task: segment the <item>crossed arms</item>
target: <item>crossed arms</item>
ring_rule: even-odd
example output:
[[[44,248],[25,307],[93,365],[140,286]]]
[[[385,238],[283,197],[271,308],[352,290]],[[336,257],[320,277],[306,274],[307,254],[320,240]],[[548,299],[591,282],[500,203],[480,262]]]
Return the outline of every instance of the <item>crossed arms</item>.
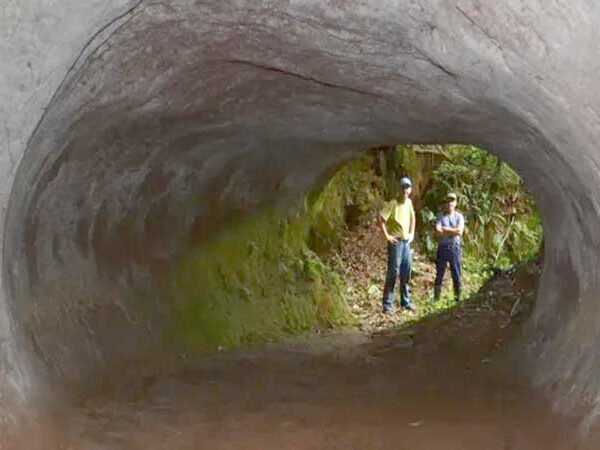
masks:
[[[459,223],[457,227],[446,227],[441,225],[440,221],[436,222],[435,231],[436,236],[461,236],[464,231],[464,223]]]

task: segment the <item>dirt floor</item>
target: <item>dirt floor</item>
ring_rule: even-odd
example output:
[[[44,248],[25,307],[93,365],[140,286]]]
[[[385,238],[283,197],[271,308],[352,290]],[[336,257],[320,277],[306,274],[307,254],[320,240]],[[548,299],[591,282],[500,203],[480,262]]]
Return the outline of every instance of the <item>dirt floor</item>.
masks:
[[[413,325],[372,333],[337,333],[305,336],[282,343],[215,355],[187,364],[186,368],[162,376],[143,379],[130,388],[80,404],[53,426],[57,433],[42,439],[29,435],[36,442],[20,443],[19,450],[69,449],[74,450],[231,450],[351,449],[470,450],[589,450],[600,446],[577,444],[575,424],[551,414],[549,405],[513,370],[509,370],[511,349],[532,304],[537,267],[525,267],[514,273],[498,276],[490,282],[480,296],[445,313]],[[515,304],[515,295],[522,299]]]

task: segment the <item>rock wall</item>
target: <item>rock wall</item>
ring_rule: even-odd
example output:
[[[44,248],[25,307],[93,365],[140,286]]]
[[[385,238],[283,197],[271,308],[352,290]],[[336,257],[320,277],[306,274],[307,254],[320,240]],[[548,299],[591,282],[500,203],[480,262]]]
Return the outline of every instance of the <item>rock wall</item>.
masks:
[[[590,0],[509,0],[494,3],[477,0],[382,0],[371,4],[349,0],[227,1],[175,0],[168,2],[9,0],[0,11],[1,57],[6,63],[0,70],[0,209],[6,222],[3,237],[3,291],[0,299],[1,383],[7,421],[24,405],[33,409],[47,386],[81,385],[117,361],[165,350],[160,331],[170,316],[169,309],[155,293],[164,275],[191,248],[232,218],[250,214],[265,204],[283,205],[331,173],[331,169],[368,146],[402,143],[474,143],[496,153],[520,172],[542,211],[546,235],[545,262],[538,304],[523,346],[532,349],[531,379],[550,388],[562,409],[584,411],[592,420],[600,394],[600,354],[596,347],[599,330],[600,156],[595,144],[600,137],[600,91],[596,85],[600,8]]]

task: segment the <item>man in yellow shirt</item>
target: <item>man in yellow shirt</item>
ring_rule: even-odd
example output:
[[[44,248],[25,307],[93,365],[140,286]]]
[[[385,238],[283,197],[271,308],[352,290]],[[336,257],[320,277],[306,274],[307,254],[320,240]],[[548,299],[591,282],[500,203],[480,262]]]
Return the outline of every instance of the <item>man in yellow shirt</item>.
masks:
[[[383,299],[383,312],[387,314],[392,311],[396,278],[400,277],[401,308],[410,311],[415,311],[415,307],[411,301],[408,287],[411,271],[411,254],[410,245],[414,238],[415,226],[415,214],[410,196],[412,192],[412,183],[408,177],[403,177],[400,181],[401,191],[398,199],[388,202],[379,213],[378,217],[380,226],[388,243],[388,258],[387,271]]]

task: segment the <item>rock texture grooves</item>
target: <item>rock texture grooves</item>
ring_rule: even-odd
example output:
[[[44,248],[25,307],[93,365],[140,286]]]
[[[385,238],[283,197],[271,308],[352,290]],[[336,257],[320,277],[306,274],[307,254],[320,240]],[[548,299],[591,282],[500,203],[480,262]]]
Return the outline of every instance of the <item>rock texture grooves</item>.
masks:
[[[367,146],[398,143],[475,143],[496,153],[520,172],[542,211],[545,230],[545,261],[537,307],[522,347],[532,349],[531,377],[550,388],[562,409],[584,411],[592,422],[600,395],[599,307],[600,219],[600,91],[598,84],[600,7],[590,0],[508,0],[501,2],[474,0],[289,1],[179,0],[164,2],[7,0],[0,10],[0,55],[5,62],[0,70],[0,204],[6,223],[2,237],[4,289],[0,298],[0,373],[3,415],[10,420],[22,405],[34,409],[47,385],[82,385],[113,362],[162,349],[159,329],[169,317],[169,306],[152,296],[165,272],[192,246],[230,218],[250,213],[266,203],[288,204],[293,195],[322,180],[335,166]]]

